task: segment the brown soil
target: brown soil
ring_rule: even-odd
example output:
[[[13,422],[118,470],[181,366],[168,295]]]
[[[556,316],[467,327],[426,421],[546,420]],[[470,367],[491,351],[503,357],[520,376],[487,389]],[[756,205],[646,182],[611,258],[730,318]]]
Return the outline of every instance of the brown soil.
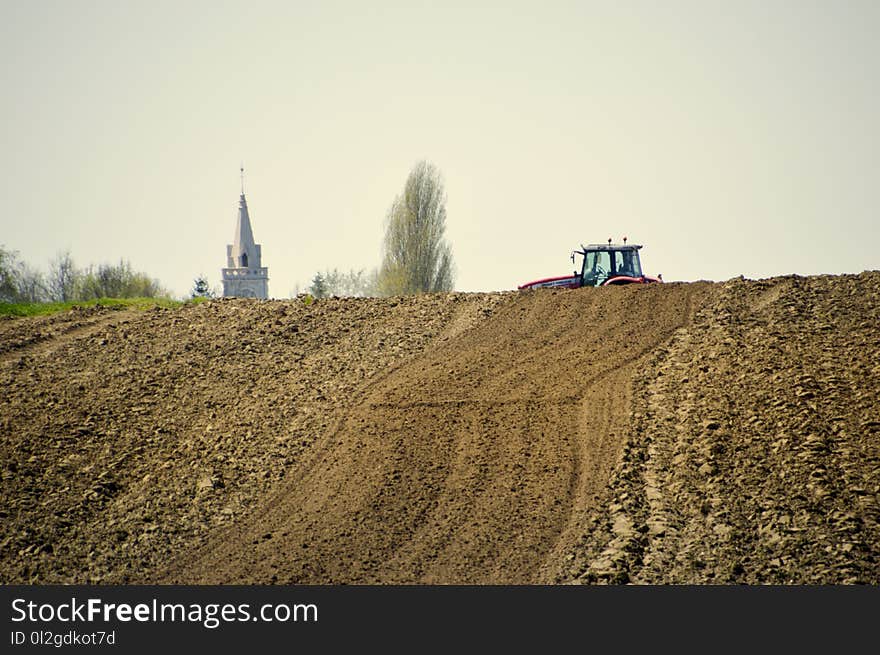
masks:
[[[171,310],[77,310],[50,318],[0,320],[0,459],[0,582],[5,583],[603,583],[880,583],[880,271],[858,275],[482,294],[441,294],[391,299],[326,299],[317,302],[222,300]]]

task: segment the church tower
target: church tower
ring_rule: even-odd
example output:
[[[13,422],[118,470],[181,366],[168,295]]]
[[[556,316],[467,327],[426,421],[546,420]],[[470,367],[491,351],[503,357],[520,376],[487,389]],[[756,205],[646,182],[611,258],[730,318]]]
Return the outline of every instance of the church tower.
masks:
[[[227,246],[227,267],[222,269],[223,297],[247,297],[268,299],[268,267],[261,267],[261,244],[255,244],[243,186],[243,167],[241,168],[242,184],[236,228],[233,244]]]

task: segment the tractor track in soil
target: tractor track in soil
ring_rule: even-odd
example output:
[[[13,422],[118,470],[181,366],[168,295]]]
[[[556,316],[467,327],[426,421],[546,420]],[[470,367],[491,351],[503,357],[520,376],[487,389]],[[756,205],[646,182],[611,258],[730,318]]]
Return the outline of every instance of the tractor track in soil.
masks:
[[[295,301],[222,300],[171,310],[113,311],[0,321],[0,454],[3,464],[0,491],[0,581],[33,583],[416,584],[880,582],[880,415],[880,272],[865,274],[666,284],[595,289],[433,295],[390,299],[326,299],[310,305]]]
[[[541,582],[541,570],[554,571],[574,544],[582,518],[608,480],[626,433],[631,377],[646,354],[688,319],[695,284],[646,307],[634,302],[649,289],[617,289],[606,295],[602,321],[592,334],[571,328],[596,309],[596,294],[571,294],[564,304],[551,294],[523,295],[469,331],[420,356],[369,386],[331,433],[318,459],[310,461],[254,517],[211,540],[203,550],[183,558],[161,581],[318,583],[435,582],[470,583]],[[630,345],[611,358],[591,359],[590,352],[602,348],[609,332],[624,335]],[[643,334],[626,324],[652,326]]]
[[[65,347],[80,339],[87,339],[107,326],[124,319],[128,310],[119,309],[108,311],[99,308],[95,310],[87,308],[79,308],[63,314],[61,320],[52,316],[36,318],[26,331],[19,330],[19,325],[15,319],[9,318],[0,323],[0,365],[22,358],[39,355]]]

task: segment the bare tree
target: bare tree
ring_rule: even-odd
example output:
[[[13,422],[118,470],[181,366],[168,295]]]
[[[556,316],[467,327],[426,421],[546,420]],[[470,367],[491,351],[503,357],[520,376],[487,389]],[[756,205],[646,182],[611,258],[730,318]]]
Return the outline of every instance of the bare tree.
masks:
[[[77,271],[76,267],[69,251],[65,251],[58,254],[50,263],[47,285],[49,296],[53,301],[63,302],[72,301],[74,297],[77,275]]]
[[[406,181],[403,194],[395,199],[388,212],[382,264],[378,276],[378,289],[384,295],[397,295],[452,290],[454,282],[454,271],[451,247],[444,238],[446,215],[446,195],[440,171],[432,164],[423,160],[414,165]]]
[[[43,273],[26,262],[22,261],[19,264],[15,272],[17,283],[17,291],[20,302],[33,303],[41,303],[47,300],[48,294],[45,279]]]
[[[5,302],[14,302],[18,300],[18,288],[16,276],[16,269],[18,265],[18,258],[16,252],[7,250],[2,246],[0,246],[0,301]]]
[[[376,273],[375,269],[368,273],[364,269],[356,270],[352,269],[347,272],[342,272],[335,268],[333,270],[319,271],[313,278],[308,291],[316,298],[335,296],[342,297],[370,297],[375,295],[376,281]]]
[[[45,280],[43,274],[23,260],[17,251],[7,250],[0,245],[0,301],[16,303],[36,303],[45,301],[47,294]]]

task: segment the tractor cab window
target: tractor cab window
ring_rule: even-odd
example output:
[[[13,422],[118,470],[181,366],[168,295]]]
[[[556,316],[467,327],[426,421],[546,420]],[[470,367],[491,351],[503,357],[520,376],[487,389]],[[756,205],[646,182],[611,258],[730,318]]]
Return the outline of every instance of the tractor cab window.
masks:
[[[614,272],[618,275],[624,275],[632,277],[639,277],[642,275],[639,263],[639,259],[636,251],[632,250],[623,250],[614,252]]]
[[[586,253],[584,260],[583,279],[584,286],[598,286],[604,283],[608,278],[611,271],[611,254],[607,251],[591,251]]]

